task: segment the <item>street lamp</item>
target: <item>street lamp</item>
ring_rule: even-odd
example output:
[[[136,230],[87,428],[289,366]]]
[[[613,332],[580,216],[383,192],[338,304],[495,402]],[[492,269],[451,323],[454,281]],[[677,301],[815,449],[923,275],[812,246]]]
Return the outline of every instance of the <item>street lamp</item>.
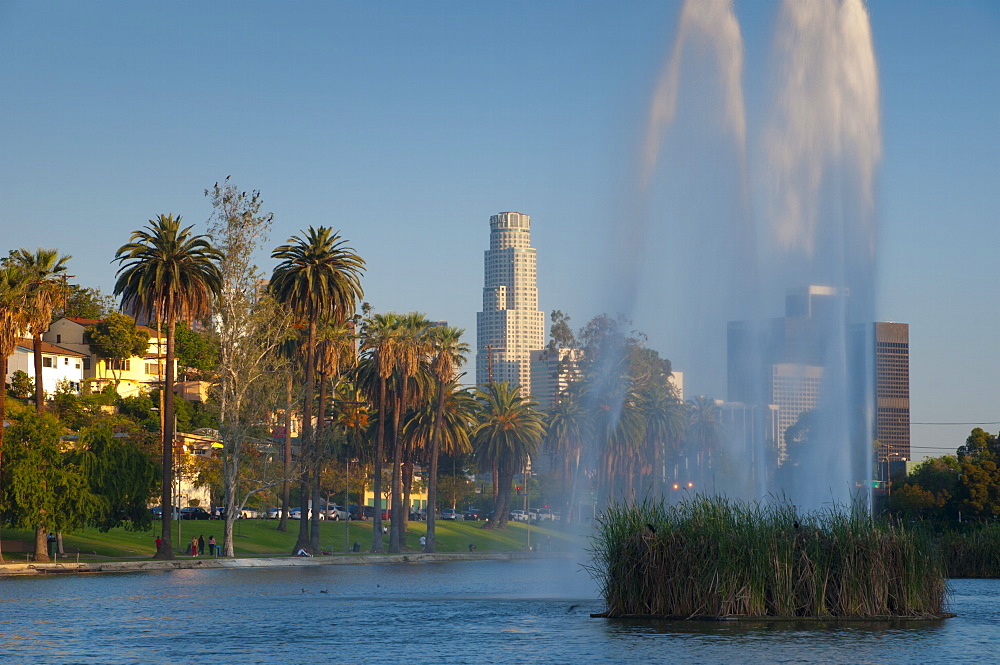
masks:
[[[347,515],[345,521],[345,531],[347,550],[349,552],[351,551],[350,536],[349,528],[351,519],[351,514],[349,508],[349,480],[350,464],[359,460],[348,458],[346,465],[345,499],[345,508]],[[361,509],[360,500],[359,502],[359,513]]]

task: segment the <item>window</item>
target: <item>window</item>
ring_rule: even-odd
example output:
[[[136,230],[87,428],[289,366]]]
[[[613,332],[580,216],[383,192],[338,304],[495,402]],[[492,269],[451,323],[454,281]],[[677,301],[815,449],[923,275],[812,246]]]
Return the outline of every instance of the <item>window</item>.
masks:
[[[112,371],[130,371],[130,361],[126,359],[127,360],[117,359],[110,359],[106,361],[108,369]]]
[[[42,362],[43,367],[51,368],[54,366],[53,362],[53,358],[49,357],[43,357]]]
[[[61,334],[57,334],[56,337],[56,344],[61,343]]]
[[[83,360],[83,369],[89,371],[91,368],[91,361],[90,357],[85,357]]]

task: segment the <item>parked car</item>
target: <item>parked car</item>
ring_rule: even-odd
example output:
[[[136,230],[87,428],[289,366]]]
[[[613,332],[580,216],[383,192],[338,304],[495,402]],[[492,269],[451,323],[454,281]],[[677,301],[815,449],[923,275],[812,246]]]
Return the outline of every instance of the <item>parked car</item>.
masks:
[[[208,520],[212,517],[204,508],[197,506],[188,506],[190,507],[185,507],[180,510],[181,519],[192,520]]]
[[[514,521],[521,521],[525,522],[529,520],[528,513],[522,510],[514,510],[509,513],[509,518]]]
[[[348,508],[351,520],[364,520],[368,519],[367,513],[362,511],[357,504],[350,504]]]
[[[325,514],[326,520],[338,521],[342,519],[349,519],[349,512],[345,509],[337,505],[330,504],[327,507]]]
[[[162,506],[153,506],[150,510],[154,520],[160,520],[162,515]],[[172,512],[172,518],[176,520],[181,518],[180,508],[174,506]]]
[[[295,520],[301,520],[303,515],[302,511],[303,510],[299,507],[289,509],[289,518]],[[322,512],[318,512],[319,520],[321,521],[325,520],[325,516]],[[312,519],[312,510],[307,511],[306,519]]]
[[[559,519],[553,511],[547,507],[545,508],[534,508],[529,511],[531,521],[554,521]]]
[[[463,519],[470,521],[478,521],[484,518],[484,511],[476,508],[471,508],[466,510],[463,514]]]
[[[458,520],[460,514],[454,509],[444,509],[441,514],[441,520]]]
[[[271,509],[267,511],[266,516],[267,519],[280,519],[282,514],[282,509],[277,507]]]

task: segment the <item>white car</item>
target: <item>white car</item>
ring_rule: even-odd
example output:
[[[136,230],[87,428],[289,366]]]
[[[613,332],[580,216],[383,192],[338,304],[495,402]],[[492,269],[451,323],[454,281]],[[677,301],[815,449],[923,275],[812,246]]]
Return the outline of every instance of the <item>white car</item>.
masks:
[[[336,521],[348,519],[349,515],[348,511],[344,508],[340,506],[331,504],[327,508],[325,515],[326,519]]]
[[[302,520],[302,511],[300,507],[295,508],[291,508],[289,512],[289,518],[293,520]],[[318,515],[320,522],[326,519],[325,515],[321,512],[319,512]],[[312,519],[312,512],[310,509],[308,512],[307,519]]]
[[[516,521],[523,521],[525,522],[529,520],[528,513],[522,510],[515,510],[510,512],[510,519]]]

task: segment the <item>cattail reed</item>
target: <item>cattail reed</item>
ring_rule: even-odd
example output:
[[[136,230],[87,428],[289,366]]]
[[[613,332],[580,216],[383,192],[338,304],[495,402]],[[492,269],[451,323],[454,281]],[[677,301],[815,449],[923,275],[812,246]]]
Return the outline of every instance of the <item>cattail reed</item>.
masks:
[[[721,497],[700,497],[674,505],[650,502],[612,505],[602,516],[592,545],[593,563],[587,568],[600,584],[606,603],[606,616],[648,616],[682,618],[711,617],[929,618],[943,616],[946,579],[938,550],[927,535],[881,521],[873,521],[866,512],[837,510],[800,514],[787,501],[769,504],[741,502]]]

